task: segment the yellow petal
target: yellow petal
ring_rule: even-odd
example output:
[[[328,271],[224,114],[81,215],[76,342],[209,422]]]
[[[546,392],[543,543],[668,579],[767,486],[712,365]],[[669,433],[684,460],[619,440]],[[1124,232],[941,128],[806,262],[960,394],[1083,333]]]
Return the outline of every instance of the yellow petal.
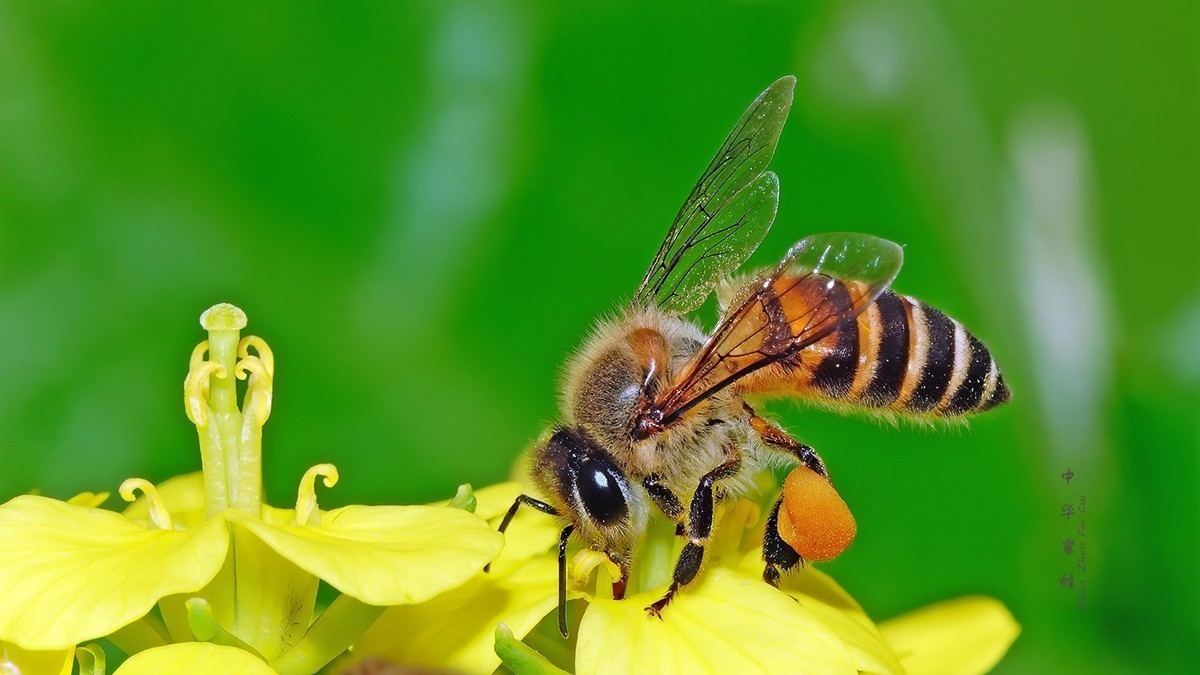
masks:
[[[49,675],[70,675],[74,660],[74,648],[39,651],[26,650],[14,644],[0,641],[0,673],[43,673]]]
[[[904,668],[876,625],[872,622],[854,600],[828,576],[815,569],[809,568],[780,585],[783,589],[820,620],[842,640],[859,671],[875,673],[904,673]]]
[[[292,508],[279,508],[264,504],[261,506],[261,519],[268,524],[282,526],[294,524],[296,519],[296,511]],[[323,517],[326,512],[320,511]]]
[[[68,499],[68,503],[89,508],[97,508],[103,504],[109,496],[108,492],[95,493],[89,492],[82,492]]]
[[[619,601],[598,597],[588,606],[580,626],[576,665],[578,675],[612,672],[692,673],[767,673],[790,672],[856,673],[855,665],[839,639],[813,614],[777,590],[760,581],[723,568],[713,568],[698,582],[683,590],[664,611],[661,620],[647,616],[643,608],[660,597],[663,588]]]
[[[227,524],[219,517],[190,532],[149,529],[124,516],[112,512],[75,506],[47,498],[25,495],[0,506],[0,538],[7,552],[0,562],[0,637],[31,649],[59,649],[106,635],[144,615],[162,597],[173,593],[194,592],[209,582],[221,567],[228,546]]]
[[[162,675],[219,673],[223,675],[272,675],[276,672],[262,661],[248,652],[232,647],[196,642],[188,642],[163,646],[143,651],[130,658],[117,670],[115,675]]]
[[[342,672],[365,659],[376,659],[398,665],[437,667],[469,673],[490,673],[501,663],[494,650],[494,630],[502,621],[519,637],[523,637],[556,606],[555,586],[557,578],[557,568],[555,559],[543,556],[514,565],[503,566],[423,603],[389,608],[356,644],[348,658],[338,664],[331,672]]]
[[[1020,632],[1020,627],[1003,604],[992,598],[974,596],[945,601],[917,610],[880,624],[880,629],[908,672],[913,675],[986,673],[996,665]]]
[[[799,572],[786,575],[781,579],[780,588],[813,614],[841,639],[859,671],[874,673],[903,673],[904,669],[897,657],[874,623],[865,613],[855,600],[829,576],[810,566]],[[745,556],[738,569],[744,575],[752,577],[761,574],[763,566],[760,549],[755,549]]]
[[[479,572],[500,550],[503,538],[482,520],[461,510],[429,506],[350,506],[323,514],[317,526],[277,526],[231,512],[229,517],[295,564],[329,583],[339,590],[365,603],[375,605],[398,605],[424,601],[446,590],[460,585]]]

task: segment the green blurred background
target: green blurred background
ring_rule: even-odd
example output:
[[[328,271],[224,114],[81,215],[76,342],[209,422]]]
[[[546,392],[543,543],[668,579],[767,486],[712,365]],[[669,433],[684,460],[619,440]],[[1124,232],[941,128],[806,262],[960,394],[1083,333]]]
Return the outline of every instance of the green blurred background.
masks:
[[[680,203],[728,129],[756,94],[783,73],[799,76],[796,104],[773,166],[783,181],[779,219],[754,261],[766,264],[808,232],[846,230],[872,233],[906,244],[906,267],[894,286],[946,309],[989,343],[1016,395],[1012,404],[963,428],[894,427],[778,403],[768,409],[821,451],[859,520],[859,541],[828,569],[879,619],[958,594],[983,593],[1003,599],[1025,628],[1002,672],[1166,672],[1200,664],[1200,427],[1200,203],[1200,54],[1196,5],[1041,2],[850,2],[699,4],[440,2],[322,7],[63,1],[0,6],[0,499],[34,489],[57,496],[114,487],[131,474],[157,480],[199,467],[194,434],[182,411],[181,386],[201,310],[220,300],[240,304],[279,358],[275,407],[266,435],[267,492],[276,504],[289,503],[302,470],[318,461],[336,461],[344,480],[321,503],[408,502],[445,498],[462,481],[482,485],[505,478],[516,455],[555,416],[557,368],[594,320],[632,292]],[[1086,574],[1062,548],[1067,537],[1086,542]],[[1085,499],[1087,513],[1065,520],[1061,505]]]

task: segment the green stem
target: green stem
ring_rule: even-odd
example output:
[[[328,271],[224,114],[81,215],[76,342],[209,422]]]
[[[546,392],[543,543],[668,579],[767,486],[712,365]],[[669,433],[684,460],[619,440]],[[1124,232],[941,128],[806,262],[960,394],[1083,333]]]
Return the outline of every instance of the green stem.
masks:
[[[297,675],[315,672],[329,663],[356,642],[378,618],[386,608],[366,604],[347,595],[340,595],[312,625],[300,641],[271,664],[280,675]]]

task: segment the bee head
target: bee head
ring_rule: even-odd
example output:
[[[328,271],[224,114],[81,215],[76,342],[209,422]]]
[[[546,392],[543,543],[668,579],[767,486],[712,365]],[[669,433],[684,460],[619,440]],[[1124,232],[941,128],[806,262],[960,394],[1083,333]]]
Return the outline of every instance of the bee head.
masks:
[[[644,527],[647,513],[644,500],[625,474],[604,449],[579,428],[564,427],[557,429],[535,449],[532,467],[534,480],[544,494],[553,497],[561,512],[571,517],[581,538],[592,548],[620,557],[629,555],[633,542]]]

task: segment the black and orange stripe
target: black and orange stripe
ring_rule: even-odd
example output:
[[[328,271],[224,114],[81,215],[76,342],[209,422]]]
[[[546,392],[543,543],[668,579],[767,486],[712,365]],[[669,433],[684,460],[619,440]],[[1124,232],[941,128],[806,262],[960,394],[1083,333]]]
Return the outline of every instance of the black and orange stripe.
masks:
[[[985,411],[1007,401],[1011,394],[988,348],[962,325],[940,311],[913,298],[886,291],[856,319],[784,363],[754,375],[741,387],[746,393],[789,394],[905,415],[928,417],[953,417]]]

